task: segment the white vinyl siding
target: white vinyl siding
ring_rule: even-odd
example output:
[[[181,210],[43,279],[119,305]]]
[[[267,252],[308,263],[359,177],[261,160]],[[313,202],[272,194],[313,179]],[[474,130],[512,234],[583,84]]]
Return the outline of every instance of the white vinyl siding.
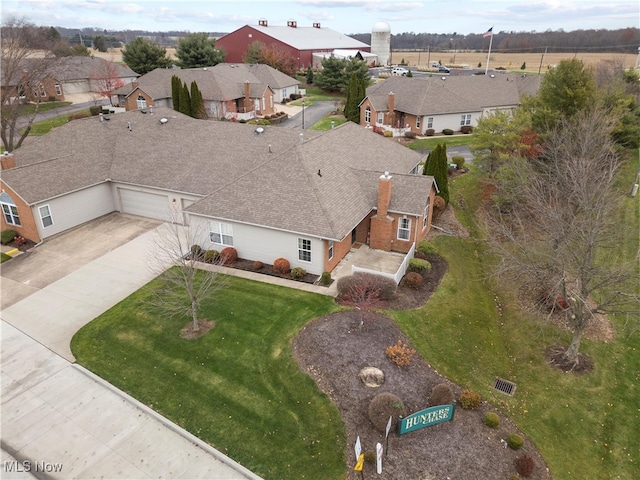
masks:
[[[53,225],[53,220],[51,212],[50,207],[49,205],[44,205],[39,207],[39,213],[43,228],[45,228],[49,227]]]
[[[215,244],[227,246],[234,246],[233,237],[233,227],[231,224],[219,222],[210,222],[210,241]]]

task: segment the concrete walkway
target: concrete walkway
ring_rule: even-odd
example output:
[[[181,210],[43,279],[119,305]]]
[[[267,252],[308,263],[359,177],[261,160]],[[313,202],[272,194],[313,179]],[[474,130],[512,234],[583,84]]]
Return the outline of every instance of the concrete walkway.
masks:
[[[165,478],[260,479],[256,475],[112,386],[75,364],[69,346],[71,338],[77,330],[148,282],[155,274],[145,265],[156,234],[153,229],[93,260],[3,309],[1,331],[2,421],[2,457],[1,478],[29,478],[29,474],[41,478]],[[3,282],[3,289],[17,286],[18,282]]]

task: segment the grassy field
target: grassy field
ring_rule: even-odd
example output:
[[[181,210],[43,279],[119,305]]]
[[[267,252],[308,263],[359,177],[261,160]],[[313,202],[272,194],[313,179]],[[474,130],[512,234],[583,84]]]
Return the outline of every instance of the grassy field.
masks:
[[[187,319],[166,319],[147,302],[157,285],[154,281],[82,329],[74,338],[71,346],[77,361],[179,424],[265,478],[307,478],[340,479],[345,477],[344,427],[335,408],[309,378],[299,372],[291,355],[290,341],[307,321],[337,308],[330,298],[233,278],[229,289],[219,293],[205,305],[205,316],[217,320],[217,327],[199,340],[182,341],[177,334]],[[558,371],[546,363],[544,348],[557,343],[567,344],[571,334],[517,308],[516,293],[508,286],[496,284],[488,274],[495,260],[486,249],[475,219],[479,204],[481,176],[473,171],[452,181],[450,188],[457,215],[473,235],[468,240],[440,235],[434,243],[449,263],[449,271],[426,306],[412,311],[390,312],[424,358],[437,370],[461,386],[473,388],[507,414],[542,453],[555,480],[634,480],[640,477],[640,332],[622,316],[610,316],[618,335],[611,343],[583,340],[582,351],[592,358],[596,367],[590,374],[579,376]],[[639,216],[638,199],[626,196],[620,209],[621,221],[635,226],[619,247],[631,257],[637,252]],[[518,384],[514,397],[503,396],[490,388],[496,375]],[[637,150],[625,166],[620,188],[626,192],[639,164]]]

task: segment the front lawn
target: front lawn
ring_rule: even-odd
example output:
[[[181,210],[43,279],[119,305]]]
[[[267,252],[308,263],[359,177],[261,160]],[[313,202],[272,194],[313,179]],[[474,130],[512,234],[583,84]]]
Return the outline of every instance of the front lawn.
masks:
[[[37,105],[33,103],[28,103],[20,108],[19,115],[29,115],[35,113],[37,108],[37,112],[40,113],[62,107],[71,105],[73,102],[63,101],[56,101],[52,102],[43,102]]]
[[[265,479],[322,478],[331,479],[344,478],[346,467],[344,426],[336,408],[308,376],[301,373],[292,355],[290,341],[305,324],[314,318],[332,312],[337,308],[332,298],[232,277],[228,288],[216,294],[204,307],[204,317],[216,320],[216,327],[198,340],[183,340],[178,333],[187,321],[183,318],[168,319],[149,304],[158,281],[152,282],[80,330],[73,338],[72,350],[79,363],[212,445]]]
[[[468,134],[459,134],[457,135],[445,135],[434,137],[430,137],[419,139],[408,145],[409,148],[413,150],[430,150],[434,148],[439,144],[444,144],[448,146],[456,146],[469,145],[474,137]]]

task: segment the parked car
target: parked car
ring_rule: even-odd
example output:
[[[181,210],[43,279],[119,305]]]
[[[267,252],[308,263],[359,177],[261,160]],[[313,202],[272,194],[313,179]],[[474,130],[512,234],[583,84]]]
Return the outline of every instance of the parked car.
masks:
[[[448,67],[441,65],[438,67],[438,71],[441,72],[446,73],[450,73],[450,69]]]
[[[401,67],[394,67],[391,72],[393,75],[397,75],[406,76],[408,72],[408,69]]]

